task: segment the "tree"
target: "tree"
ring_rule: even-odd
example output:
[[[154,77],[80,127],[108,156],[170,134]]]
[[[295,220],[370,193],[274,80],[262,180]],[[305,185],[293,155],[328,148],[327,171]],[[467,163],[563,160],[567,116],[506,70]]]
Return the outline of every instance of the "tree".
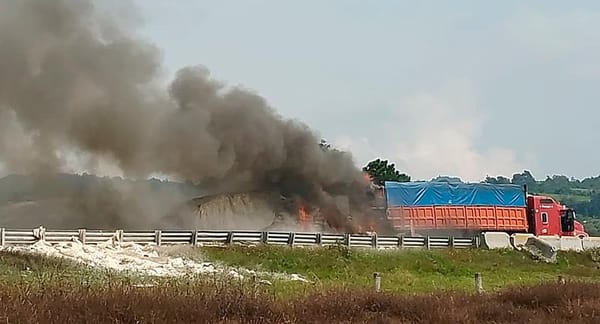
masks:
[[[368,173],[376,184],[382,185],[385,181],[408,182],[412,179],[406,173],[399,173],[401,172],[395,169],[395,164],[391,164],[386,160],[377,159],[370,162],[364,167],[363,166],[363,171]]]
[[[459,177],[445,176],[441,176],[441,175],[432,179],[431,178],[431,182],[437,182],[456,183],[465,183]]]
[[[514,184],[521,185],[526,185],[530,188],[533,189],[533,188],[536,184],[536,180],[528,170],[524,170],[523,173],[519,174],[514,174],[511,181]]]
[[[495,184],[510,184],[511,182],[511,180],[507,178],[502,176],[492,177],[487,176],[484,182],[486,183]]]

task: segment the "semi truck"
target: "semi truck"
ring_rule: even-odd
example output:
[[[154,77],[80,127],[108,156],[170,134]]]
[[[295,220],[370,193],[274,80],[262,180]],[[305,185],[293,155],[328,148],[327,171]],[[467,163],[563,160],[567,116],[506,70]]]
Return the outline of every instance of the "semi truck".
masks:
[[[588,236],[582,224],[576,220],[575,210],[563,205],[552,197],[542,195],[528,194],[526,186],[507,184],[433,182],[385,182],[382,190],[386,217],[393,228],[399,232],[415,234],[423,233],[429,235],[454,233],[475,234],[488,231],[514,233],[530,233],[537,236],[546,235],[583,237]]]

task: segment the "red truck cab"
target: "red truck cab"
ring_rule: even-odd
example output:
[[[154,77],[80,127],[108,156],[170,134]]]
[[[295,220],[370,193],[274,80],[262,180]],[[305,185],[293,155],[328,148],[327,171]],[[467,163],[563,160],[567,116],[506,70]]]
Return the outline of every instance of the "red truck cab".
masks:
[[[561,204],[551,197],[534,195],[527,195],[527,213],[529,228],[529,232],[537,236],[542,235],[574,236],[581,237],[585,237],[590,236],[586,233],[582,224],[575,219],[575,211]]]

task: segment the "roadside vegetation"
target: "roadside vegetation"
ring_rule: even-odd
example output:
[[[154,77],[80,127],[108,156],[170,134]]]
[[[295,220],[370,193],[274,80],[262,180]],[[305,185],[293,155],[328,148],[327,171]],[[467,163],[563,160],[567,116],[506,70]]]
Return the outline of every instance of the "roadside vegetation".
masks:
[[[206,258],[210,260],[217,260],[231,266],[240,266],[251,269],[278,272],[297,273],[314,282],[317,287],[338,287],[369,288],[373,286],[372,273],[379,272],[382,276],[382,290],[403,293],[451,290],[472,291],[474,287],[474,274],[479,271],[483,276],[485,290],[492,291],[513,286],[530,285],[556,281],[558,277],[589,281],[600,281],[600,258],[595,250],[581,253],[560,252],[556,265],[534,260],[527,253],[511,250],[458,249],[421,250],[415,249],[382,251],[349,249],[343,246],[333,246],[326,248],[295,248],[259,245],[252,247],[211,247],[182,249],[175,253],[185,254],[189,257]]]
[[[100,289],[89,289],[79,286],[63,284],[56,286],[49,286],[44,290],[31,290],[26,286],[0,286],[0,320],[10,323],[598,323],[600,319],[600,284],[541,285],[529,289],[519,288],[509,289],[496,294],[478,295],[454,292],[423,295],[402,295],[386,293],[375,293],[369,290],[335,289],[287,300],[274,299],[271,295],[229,285],[214,286],[200,285],[186,287],[171,285],[156,287],[142,288],[120,285],[107,286]]]
[[[260,245],[249,247],[240,246],[220,247],[161,247],[159,251],[161,255],[182,256],[198,261],[219,262],[229,266],[246,268],[263,272],[298,274],[307,279],[310,283],[274,279],[266,289],[282,298],[333,288],[371,289],[373,285],[373,272],[379,272],[382,276],[382,290],[395,293],[425,293],[441,291],[473,291],[475,272],[482,273],[485,291],[494,291],[515,286],[526,286],[556,281],[559,276],[566,279],[589,282],[600,282],[600,251],[572,252],[559,252],[557,264],[549,264],[535,260],[525,253],[511,250],[457,249],[423,250],[415,249],[381,251],[350,249],[343,246],[333,246],[321,248],[295,248]],[[167,282],[175,279],[125,275],[112,271],[92,268],[66,260],[21,253],[0,252],[0,283],[65,282],[95,286],[101,286],[107,283],[141,284]],[[176,280],[190,283],[201,279],[192,276]]]
[[[298,273],[308,278],[312,283],[277,281],[271,285],[211,276],[166,279],[126,276],[113,272],[90,268],[65,260],[20,253],[0,252],[0,322],[19,323],[93,322],[98,323],[292,323],[478,323],[485,322],[506,323],[600,323],[600,274],[596,252],[561,253],[557,264],[547,264],[534,261],[523,253],[514,251],[464,250],[436,250],[370,251],[350,250],[340,246],[320,248],[257,247],[199,248],[180,247],[161,249],[161,254],[182,255],[192,258],[220,261],[230,265],[277,272]],[[485,293],[481,295],[474,293],[474,272],[483,273]],[[376,293],[373,288],[372,275],[375,271],[382,273],[382,292]],[[559,274],[568,280],[564,285],[555,282]]]

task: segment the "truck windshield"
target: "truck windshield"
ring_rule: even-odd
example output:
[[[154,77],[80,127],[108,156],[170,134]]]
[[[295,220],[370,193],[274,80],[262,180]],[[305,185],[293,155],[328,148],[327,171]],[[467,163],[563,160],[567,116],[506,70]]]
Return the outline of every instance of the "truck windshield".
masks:
[[[569,209],[561,213],[561,228],[563,232],[570,232],[574,231],[574,227],[575,213],[572,209]]]

